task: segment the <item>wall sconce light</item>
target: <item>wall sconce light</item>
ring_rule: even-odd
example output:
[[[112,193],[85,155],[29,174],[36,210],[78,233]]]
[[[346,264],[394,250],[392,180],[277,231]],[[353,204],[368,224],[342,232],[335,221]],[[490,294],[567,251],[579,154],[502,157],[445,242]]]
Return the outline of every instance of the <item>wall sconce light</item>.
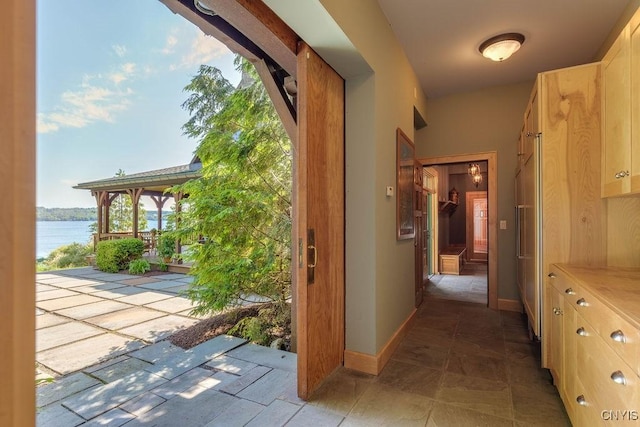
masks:
[[[482,177],[479,164],[475,163],[470,163],[468,168],[468,172],[471,177],[472,177],[472,181],[477,189],[478,185],[482,182]]]
[[[482,175],[479,173],[475,175],[472,178],[473,184],[474,182],[476,189],[478,186],[482,181]]]
[[[478,47],[483,56],[497,62],[501,62],[507,59],[521,47],[525,40],[524,34],[516,33],[505,33],[490,38],[485,41]]]

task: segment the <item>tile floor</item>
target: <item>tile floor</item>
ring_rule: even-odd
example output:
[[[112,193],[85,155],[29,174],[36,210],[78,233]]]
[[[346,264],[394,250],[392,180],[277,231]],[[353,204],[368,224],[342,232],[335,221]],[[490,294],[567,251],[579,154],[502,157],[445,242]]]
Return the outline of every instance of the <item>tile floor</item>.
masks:
[[[481,304],[447,299],[427,293],[424,303],[418,310],[413,326],[379,376],[371,376],[342,368],[337,370],[306,403],[296,397],[296,355],[253,345],[236,338],[220,336],[187,352],[162,341],[63,377],[51,384],[38,388],[38,426],[108,425],[113,427],[143,425],[166,426],[368,426],[372,425],[461,426],[571,426],[548,371],[540,368],[540,347],[529,340],[524,317],[517,313],[491,311]],[[89,336],[92,331],[83,329],[69,333]]]
[[[481,304],[487,304],[487,295],[488,291],[487,278],[487,265],[479,263],[466,263],[460,275],[442,275],[438,274],[434,275],[430,278],[425,290],[427,294],[434,298],[473,302]]]
[[[378,377],[368,376],[343,369],[337,372],[316,394],[310,403],[336,412],[346,417],[341,426],[362,425],[478,426],[567,426],[571,425],[548,371],[540,368],[540,346],[529,341],[525,318],[518,313],[492,311],[479,304],[432,297],[428,295],[419,310],[413,327]]]

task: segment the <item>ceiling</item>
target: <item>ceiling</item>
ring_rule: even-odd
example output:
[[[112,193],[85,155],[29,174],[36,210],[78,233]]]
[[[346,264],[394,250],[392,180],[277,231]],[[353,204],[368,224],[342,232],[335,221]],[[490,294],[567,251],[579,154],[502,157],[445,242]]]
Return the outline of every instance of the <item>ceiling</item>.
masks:
[[[539,72],[592,62],[603,43],[627,6],[632,0],[377,0],[402,45],[428,99],[492,86],[533,80]],[[505,62],[493,62],[483,57],[478,50],[479,45],[488,38],[506,32],[520,32],[526,39],[520,50]]]

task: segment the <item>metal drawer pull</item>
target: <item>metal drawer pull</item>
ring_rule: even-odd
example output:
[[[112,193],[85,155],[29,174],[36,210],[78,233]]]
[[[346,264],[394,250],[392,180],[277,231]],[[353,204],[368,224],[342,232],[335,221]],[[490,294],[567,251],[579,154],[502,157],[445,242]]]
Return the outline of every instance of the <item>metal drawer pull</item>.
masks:
[[[558,315],[562,315],[563,313],[563,312],[560,308],[556,307],[553,307],[553,314]]]
[[[576,399],[577,403],[582,406],[586,406],[588,405],[586,400],[584,396],[585,395],[579,395]]]
[[[556,277],[555,273],[552,272],[548,274],[548,277],[554,279],[552,278],[556,278]]]
[[[576,333],[581,336],[587,336],[588,334],[584,327],[581,327],[576,330]]]
[[[626,337],[622,331],[620,330],[616,330],[610,334],[610,338],[615,341],[621,343],[626,343]]]
[[[626,379],[624,375],[621,371],[616,371],[611,374],[611,379],[617,384],[624,385],[628,384],[627,383]]]
[[[581,298],[576,301],[576,304],[582,307],[584,307],[588,306],[588,304],[584,298]]]
[[[571,295],[575,295],[575,291],[571,288],[567,288],[565,291],[566,294]]]

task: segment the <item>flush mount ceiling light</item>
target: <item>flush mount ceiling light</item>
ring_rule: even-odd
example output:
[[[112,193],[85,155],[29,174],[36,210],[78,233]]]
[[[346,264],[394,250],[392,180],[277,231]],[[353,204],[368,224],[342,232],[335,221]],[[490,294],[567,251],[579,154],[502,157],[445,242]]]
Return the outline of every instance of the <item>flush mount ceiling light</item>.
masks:
[[[525,36],[519,33],[505,33],[490,38],[485,41],[478,47],[483,56],[494,61],[500,62],[508,59],[511,55],[517,51],[524,42]]]
[[[214,11],[204,4],[198,0],[194,0],[194,5],[197,10],[205,15],[214,16],[216,15],[215,11]]]

